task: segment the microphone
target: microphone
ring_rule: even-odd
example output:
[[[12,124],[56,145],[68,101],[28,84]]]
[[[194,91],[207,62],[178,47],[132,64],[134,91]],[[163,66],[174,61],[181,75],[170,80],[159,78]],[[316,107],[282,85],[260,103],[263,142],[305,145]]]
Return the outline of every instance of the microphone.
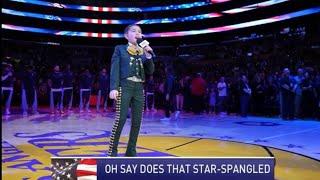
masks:
[[[144,48],[148,46],[149,46],[150,43],[146,40],[144,40],[141,38],[137,38],[137,42],[140,47]],[[146,52],[150,53],[153,57],[156,57],[155,52],[154,54],[153,50],[149,50]]]

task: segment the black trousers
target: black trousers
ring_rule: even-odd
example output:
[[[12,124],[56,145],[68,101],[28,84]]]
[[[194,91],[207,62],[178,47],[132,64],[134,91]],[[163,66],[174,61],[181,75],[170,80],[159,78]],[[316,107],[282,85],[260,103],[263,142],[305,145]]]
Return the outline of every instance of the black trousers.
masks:
[[[264,110],[265,94],[263,93],[256,93],[254,97],[254,111],[255,113],[261,115],[262,113],[263,115],[265,111]]]
[[[240,98],[240,113],[242,117],[247,117],[248,111],[249,106],[250,96],[245,95],[241,95]]]
[[[28,106],[33,105],[35,96],[35,89],[31,88],[26,88],[25,90],[26,94],[26,98]]]
[[[66,106],[68,106],[70,101],[71,101],[72,91],[74,90],[70,89],[66,89],[68,90],[64,90],[64,95],[63,99],[65,107]]]
[[[217,106],[217,111],[218,113],[226,111],[226,106],[227,96],[218,96],[217,101],[218,99]]]
[[[164,109],[165,107],[165,117],[169,118],[170,116],[170,111],[173,112],[174,112],[173,99],[172,95],[170,95],[169,100],[165,100]]]
[[[55,107],[57,103],[58,104],[60,109],[61,100],[62,96],[62,92],[53,92],[53,97],[55,104],[54,105]]]
[[[84,104],[88,103],[90,95],[90,92],[88,91],[84,91],[82,95],[82,96],[84,103]]]
[[[154,95],[150,95],[146,96],[146,102],[148,102],[147,105],[148,103],[148,107],[145,108],[148,108],[150,111],[150,108],[151,110],[154,102],[154,96],[156,95],[152,94]],[[153,91],[152,93],[154,93]]]
[[[197,114],[201,113],[203,111],[205,103],[204,105],[204,96],[199,96],[193,95],[193,108],[192,108],[194,113]]]
[[[283,93],[282,96],[283,101],[282,106],[282,118],[285,119],[293,119],[294,117],[294,96],[293,92],[292,94],[287,93]]]
[[[136,145],[138,138],[139,133],[142,119],[145,98],[143,90],[143,84],[139,82],[134,82],[127,80],[122,80],[119,90],[119,95],[116,101],[117,104],[116,109],[117,109],[115,122],[114,123],[111,136],[110,135],[109,150],[108,155],[113,157],[118,155],[118,146],[120,138],[121,133],[127,119],[129,107],[131,104],[131,111],[132,115],[131,120],[131,127],[130,132],[129,139],[125,156],[136,156]]]

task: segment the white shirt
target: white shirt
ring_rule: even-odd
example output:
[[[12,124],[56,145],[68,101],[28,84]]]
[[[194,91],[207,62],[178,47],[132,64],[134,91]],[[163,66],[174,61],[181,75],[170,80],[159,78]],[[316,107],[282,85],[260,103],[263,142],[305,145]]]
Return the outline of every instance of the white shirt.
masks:
[[[225,82],[221,83],[223,82],[219,82],[217,86],[218,88],[218,95],[221,96],[227,96],[227,86]],[[220,88],[224,88],[222,89],[220,91]]]

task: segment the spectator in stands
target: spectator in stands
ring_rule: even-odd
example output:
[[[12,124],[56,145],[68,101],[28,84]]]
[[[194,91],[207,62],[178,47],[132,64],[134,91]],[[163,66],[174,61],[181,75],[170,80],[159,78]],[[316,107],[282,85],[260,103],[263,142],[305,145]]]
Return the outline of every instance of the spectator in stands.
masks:
[[[50,106],[51,114],[54,114],[55,112],[63,114],[62,103],[63,83],[63,75],[60,71],[60,66],[58,65],[54,65],[53,71],[50,76],[48,80],[48,84],[50,88]],[[56,112],[55,110],[56,107]]]
[[[184,82],[183,78],[178,78],[180,79],[176,79],[175,86],[175,90],[176,102],[176,106],[177,114],[178,114],[183,110],[184,100]]]
[[[314,117],[315,110],[316,105],[315,98],[315,94],[314,83],[313,83],[309,73],[307,70],[304,74],[304,76],[301,84],[302,92],[302,117],[305,118],[309,118]]]
[[[64,101],[63,103],[66,108],[66,109],[68,112],[71,111],[73,100],[73,90],[74,78],[74,74],[71,70],[71,68],[70,64],[68,64],[64,73],[63,74],[63,101]]]
[[[109,76],[108,76],[106,68],[103,68],[100,73],[98,79],[98,89],[97,106],[96,104],[97,112],[101,111],[100,110],[100,106],[101,102],[103,103],[103,107],[105,112],[107,111],[107,105],[109,90],[109,84],[110,84],[109,80]]]
[[[155,101],[154,103],[155,99],[155,84],[153,76],[151,75],[148,80],[146,84],[145,93],[146,93],[145,98],[146,96],[146,109],[147,111],[151,111],[152,109],[152,111],[156,110],[154,109]]]
[[[225,81],[225,78],[223,77],[221,77],[219,82],[217,86],[218,92],[218,100],[217,109],[219,114],[224,113],[221,115],[225,115],[226,107],[227,91],[227,85]]]
[[[173,71],[171,67],[168,67],[165,69],[166,79],[164,83],[164,87],[165,103],[165,118],[160,119],[163,120],[170,120],[170,111],[173,112],[174,112],[174,108],[173,104],[174,92],[173,90],[174,86],[175,78],[173,74]]]
[[[300,68],[297,70],[297,74],[298,75],[294,76],[295,84],[295,88],[294,86],[295,92],[294,107],[294,114],[295,118],[297,118],[301,117],[301,107],[302,93],[302,89],[301,85],[304,78],[303,75],[304,73],[302,68]]]
[[[191,85],[191,91],[193,98],[193,112],[196,114],[200,114],[202,111],[203,113],[205,102],[204,103],[204,98],[206,91],[206,82],[202,77],[201,73],[197,73],[195,78],[192,80]]]
[[[80,87],[80,106],[79,104],[80,113],[84,112],[83,111],[83,107],[85,106],[86,112],[91,112],[89,108],[90,104],[91,89],[93,84],[93,78],[88,68],[86,68],[84,72],[80,75],[79,79]]]
[[[287,68],[286,67],[283,71],[283,76],[280,81],[281,90],[282,102],[283,100],[282,107],[282,118],[285,120],[292,120],[294,115],[294,81],[292,77],[290,75],[290,70]]]
[[[241,76],[240,89],[240,107],[241,113],[240,113],[242,117],[247,117],[249,105],[250,98],[252,93],[251,89],[249,85],[247,77],[244,75]]]
[[[38,102],[37,89],[38,83],[37,79],[38,79],[36,72],[34,70],[33,66],[29,65],[30,66],[26,66],[24,71],[23,72],[21,77],[22,83],[21,87],[22,89],[22,101],[21,99],[22,105],[23,115],[27,115],[29,106],[33,107],[32,108],[32,113],[34,114],[38,114]]]
[[[6,115],[10,115],[11,114],[10,110],[11,106],[11,102],[13,94],[14,77],[13,73],[13,69],[11,64],[2,62],[2,65],[4,69],[2,71],[2,79],[1,77],[2,86],[1,93],[3,101],[4,99],[5,105],[5,110],[4,114]]]

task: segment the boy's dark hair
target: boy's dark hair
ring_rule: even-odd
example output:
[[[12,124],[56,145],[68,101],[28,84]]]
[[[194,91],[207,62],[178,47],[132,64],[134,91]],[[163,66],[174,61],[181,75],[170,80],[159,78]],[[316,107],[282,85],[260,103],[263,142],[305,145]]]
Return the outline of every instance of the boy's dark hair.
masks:
[[[136,26],[141,27],[139,25],[135,24],[131,24],[127,26],[124,31],[124,34],[127,34],[130,28],[134,26]]]

